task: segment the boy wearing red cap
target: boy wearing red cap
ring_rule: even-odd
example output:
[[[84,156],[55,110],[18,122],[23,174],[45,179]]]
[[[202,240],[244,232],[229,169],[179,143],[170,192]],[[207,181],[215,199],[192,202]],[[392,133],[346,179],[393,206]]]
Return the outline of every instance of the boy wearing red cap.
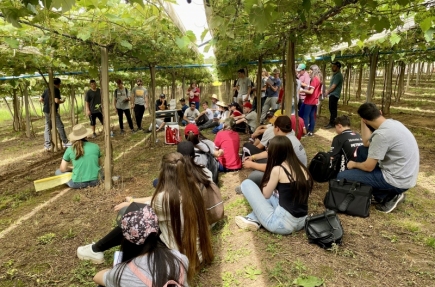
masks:
[[[240,116],[235,117],[236,123],[237,124],[244,122],[247,123],[250,129],[251,133],[256,130],[257,126],[257,113],[253,110],[252,109],[252,104],[246,101],[243,105],[243,112],[245,113]]]

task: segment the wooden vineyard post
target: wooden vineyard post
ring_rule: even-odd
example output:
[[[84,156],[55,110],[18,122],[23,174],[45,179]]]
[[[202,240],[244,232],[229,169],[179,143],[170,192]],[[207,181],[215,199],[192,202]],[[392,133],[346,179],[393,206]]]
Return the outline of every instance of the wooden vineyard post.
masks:
[[[187,99],[186,98],[186,93],[185,95],[186,91],[185,82],[185,77],[183,74],[182,83],[182,90],[183,98]]]
[[[17,94],[17,89],[14,88],[13,91],[13,111],[14,109],[13,118],[13,125],[14,131],[18,131],[21,129],[20,124],[21,123],[20,118],[20,113],[19,100]]]
[[[110,135],[110,109],[109,90],[108,67],[108,53],[106,47],[101,47],[101,90],[103,110],[103,114],[104,124],[103,123],[104,131],[105,154],[104,169],[104,174],[105,178],[104,183],[106,192],[112,188],[112,181],[113,163],[112,156],[113,158],[113,153]]]
[[[263,58],[260,54],[258,61],[257,79],[256,86],[257,86],[256,91],[256,95],[257,111],[256,109],[257,115],[257,125],[259,125],[262,111],[261,98],[261,92],[262,72],[262,62]]]
[[[156,139],[157,137],[155,125],[155,110],[154,106],[151,106],[152,104],[156,102],[156,99],[155,95],[156,91],[155,72],[155,65],[151,63],[150,67],[151,81],[151,103],[150,105],[152,108],[148,109],[150,110],[151,118],[152,131],[151,136],[151,145],[155,145]],[[183,76],[183,95],[184,93],[184,83],[185,79]]]
[[[286,83],[284,94],[282,101],[284,102],[286,112],[290,117],[292,109],[292,104],[295,109],[295,120],[296,118],[295,134],[298,134],[299,117],[297,116],[298,112],[297,109],[298,101],[296,91],[296,84],[295,77],[296,79],[294,63],[295,65],[295,58],[294,54],[295,50],[295,44],[292,40],[288,40],[287,45],[286,78]],[[286,97],[289,100],[285,100]],[[293,104],[291,103],[293,98]]]
[[[177,102],[176,91],[176,82],[175,71],[172,70],[171,73],[172,82],[171,91],[171,99],[176,99],[176,103]],[[171,109],[173,109],[176,107],[171,107]]]
[[[361,92],[362,92],[361,88],[362,84],[363,70],[363,64],[361,64],[359,69],[358,86],[356,93],[356,98],[358,101],[361,97]]]
[[[390,113],[390,109],[392,93],[392,84],[394,61],[392,55],[390,55],[387,63],[386,66],[385,77],[386,75],[385,83],[385,97],[382,98],[382,108],[383,114],[387,115]]]
[[[74,87],[72,84],[71,86],[70,93],[71,91],[70,98],[70,117],[72,126],[76,125],[77,124],[75,120],[75,92]]]
[[[50,110],[51,128],[50,126],[51,132],[51,138],[52,146],[51,144],[52,151],[56,152],[59,150],[58,143],[57,133],[56,124],[56,113],[54,95],[54,85],[53,70],[51,67],[49,70],[49,91],[50,101],[49,99],[50,105]]]
[[[12,111],[10,107],[8,102],[7,101],[5,96],[3,99],[6,105],[6,107],[7,107],[12,119],[14,119],[14,116]]]
[[[31,124],[30,115],[29,103],[28,90],[28,86],[26,82],[23,86],[24,86],[24,100],[26,119],[26,135],[29,139],[31,136],[31,132],[30,128]]]

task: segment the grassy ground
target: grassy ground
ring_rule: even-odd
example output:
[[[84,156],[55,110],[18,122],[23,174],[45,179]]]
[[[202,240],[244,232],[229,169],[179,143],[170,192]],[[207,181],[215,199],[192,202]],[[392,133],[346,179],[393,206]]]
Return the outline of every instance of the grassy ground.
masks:
[[[402,121],[414,133],[420,148],[421,162],[418,185],[407,192],[407,199],[391,214],[378,213],[372,206],[370,217],[365,219],[339,215],[345,231],[344,244],[326,251],[309,244],[303,231],[287,236],[274,235],[262,229],[257,232],[242,231],[234,224],[234,216],[247,214],[251,209],[242,195],[235,195],[234,188],[249,175],[249,170],[220,175],[220,188],[225,201],[225,211],[227,218],[212,230],[215,259],[212,265],[203,268],[192,285],[197,286],[331,286],[432,286],[435,279],[434,267],[435,239],[435,175],[433,168],[435,149],[433,142],[435,123],[431,114],[412,109],[404,110],[405,104],[393,105],[391,117]],[[105,253],[106,262],[99,266],[78,260],[74,254],[77,247],[97,240],[107,233],[114,224],[115,214],[112,207],[126,196],[147,196],[153,193],[151,182],[158,175],[160,159],[165,153],[176,150],[174,146],[164,145],[163,133],[159,133],[160,142],[151,144],[144,133],[128,134],[124,136],[117,134],[112,139],[115,160],[114,173],[122,177],[112,190],[106,191],[101,187],[79,190],[71,190],[4,236],[0,235],[0,286],[93,286],[92,277],[98,270],[110,266],[114,250]],[[23,134],[10,132],[10,123],[0,123],[0,181],[0,231],[4,230],[39,204],[59,194],[64,187],[37,193],[32,186],[33,180],[51,175],[60,163],[62,152],[51,154],[42,152],[42,134],[43,124],[40,120],[33,123],[38,129],[35,140],[26,139]],[[302,142],[310,159],[318,150],[328,150],[334,131],[321,129],[328,119],[320,116],[314,138],[304,138]],[[316,184],[309,202],[309,213],[323,212],[323,198],[327,190],[327,184]],[[360,104],[352,102],[349,106],[339,105],[339,114],[351,114],[353,123],[357,123],[356,107]],[[102,146],[104,139],[100,136],[94,141]],[[206,132],[206,136],[213,140],[213,134]],[[415,101],[424,98],[414,94]],[[70,129],[70,122],[65,118],[65,124]],[[330,115],[324,107],[322,115]],[[145,126],[149,125],[149,118],[145,118]],[[422,104],[421,109],[431,110]],[[433,101],[428,96],[424,100]]]

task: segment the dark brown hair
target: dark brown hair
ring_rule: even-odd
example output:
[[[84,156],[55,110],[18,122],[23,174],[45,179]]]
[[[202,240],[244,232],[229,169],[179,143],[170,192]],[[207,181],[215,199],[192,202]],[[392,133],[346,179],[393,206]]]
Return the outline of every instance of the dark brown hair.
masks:
[[[282,132],[286,133],[290,133],[292,130],[292,126],[291,121],[289,117],[285,115],[277,117],[274,123],[274,126],[279,128]]]

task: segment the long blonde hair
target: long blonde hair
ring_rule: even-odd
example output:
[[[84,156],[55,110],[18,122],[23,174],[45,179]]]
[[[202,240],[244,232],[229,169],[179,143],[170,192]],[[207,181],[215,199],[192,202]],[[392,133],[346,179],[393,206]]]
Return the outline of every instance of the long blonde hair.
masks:
[[[75,154],[76,155],[75,160],[77,160],[84,155],[84,143],[82,139],[80,140],[78,140],[74,141],[72,145],[72,149],[74,150]]]
[[[310,68],[311,71],[312,69],[312,78],[317,77],[318,77],[319,80],[322,84],[323,82],[323,77],[322,73],[320,69],[317,65],[311,65]]]

